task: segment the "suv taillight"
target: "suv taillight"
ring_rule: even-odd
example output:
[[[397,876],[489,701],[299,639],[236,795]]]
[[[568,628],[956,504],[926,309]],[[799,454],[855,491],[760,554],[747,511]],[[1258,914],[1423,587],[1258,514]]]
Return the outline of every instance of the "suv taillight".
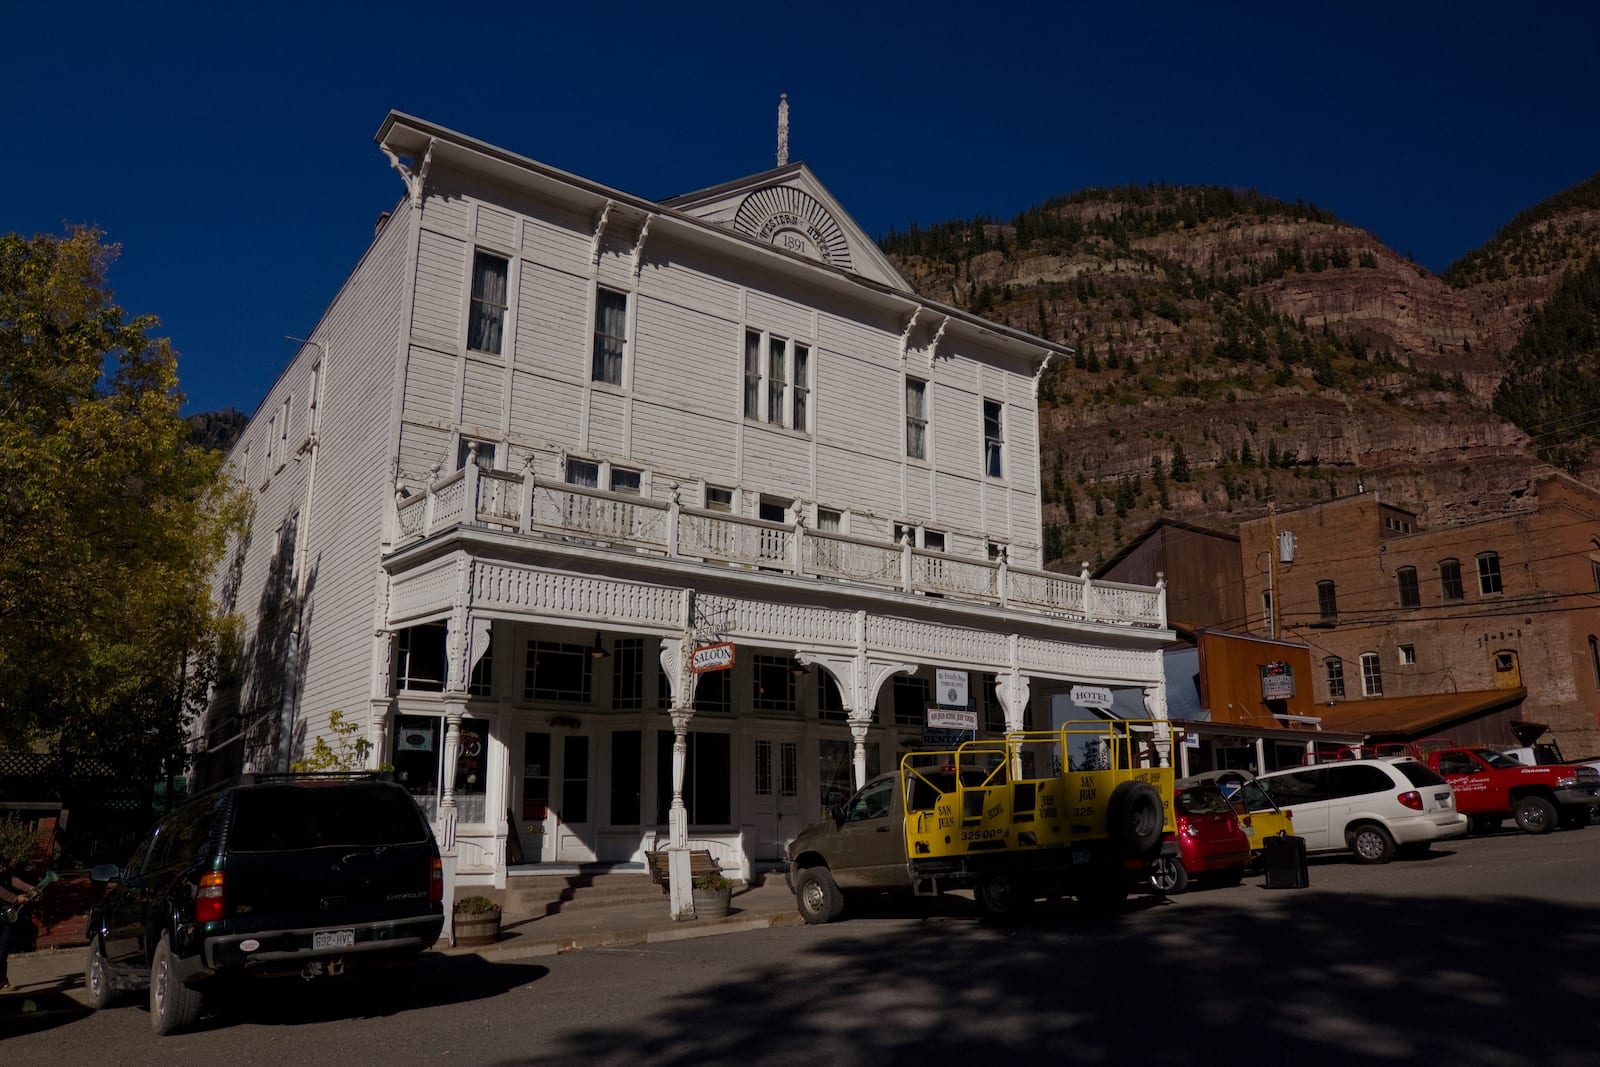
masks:
[[[1416,789],[1398,794],[1397,800],[1403,807],[1418,811],[1423,811],[1425,807],[1421,794]]]
[[[443,888],[442,865],[441,858],[433,857],[431,861],[429,893],[429,902],[443,902]]]
[[[223,918],[225,909],[225,898],[224,875],[222,871],[208,871],[201,875],[195,906],[195,920],[199,923],[219,921]]]

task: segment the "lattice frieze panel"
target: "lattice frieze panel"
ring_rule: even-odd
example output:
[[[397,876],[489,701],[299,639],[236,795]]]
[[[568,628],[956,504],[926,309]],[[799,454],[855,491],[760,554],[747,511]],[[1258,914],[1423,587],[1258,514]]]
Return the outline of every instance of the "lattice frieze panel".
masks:
[[[872,651],[904,655],[912,658],[1003,665],[1008,662],[1007,639],[1004,634],[967,628],[955,627],[902,618],[870,617],[867,626],[867,645]]]
[[[1018,641],[1018,658],[1021,669],[1027,673],[1064,679],[1153,684],[1163,679],[1162,655],[1158,647],[1147,650],[1113,648],[1078,642],[1022,638]]]
[[[426,510],[427,498],[423,494],[403,499],[398,505],[398,529],[401,537],[409,537],[423,533]]]
[[[699,597],[697,614],[707,628],[725,637],[742,638],[756,642],[766,639],[785,645],[851,647],[854,643],[854,611],[797,606],[717,596]]]
[[[509,565],[480,563],[474,567],[473,600],[475,605],[550,614],[568,615],[599,621],[622,621],[671,628],[678,627],[681,610],[681,591],[670,588],[522,568]]]
[[[457,562],[456,557],[445,557],[417,569],[394,576],[388,618],[389,623],[397,624],[450,609],[455,601]]]
[[[431,522],[432,527],[436,529],[462,522],[466,515],[466,490],[463,477],[458,473],[455,479],[439,486],[434,495],[434,510]]]

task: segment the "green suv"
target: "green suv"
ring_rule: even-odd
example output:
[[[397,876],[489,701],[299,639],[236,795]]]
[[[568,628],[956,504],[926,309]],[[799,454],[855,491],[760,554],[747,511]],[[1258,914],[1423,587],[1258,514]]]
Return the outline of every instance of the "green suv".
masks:
[[[282,976],[316,979],[366,971],[390,988],[403,988],[416,958],[435,943],[443,926],[441,862],[435,839],[411,796],[384,774],[253,775],[203,793],[159,821],[142,840],[125,867],[98,866],[92,878],[110,885],[89,918],[85,985],[92,1008],[106,1007],[124,992],[148,987],[152,1029],[167,1035],[198,1019],[208,990],[226,981]]]

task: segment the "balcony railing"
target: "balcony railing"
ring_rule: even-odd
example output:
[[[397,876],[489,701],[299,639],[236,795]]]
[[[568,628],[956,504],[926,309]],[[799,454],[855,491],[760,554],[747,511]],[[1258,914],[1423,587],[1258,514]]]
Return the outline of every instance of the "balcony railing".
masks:
[[[1146,627],[1166,627],[1165,580],[1152,587],[1091,581],[1086,564],[1079,576],[1010,566],[1004,557],[990,562],[900,545],[681,505],[676,498],[660,501],[477,467],[471,462],[415,495],[397,498],[397,545],[456,526],[467,525],[557,538],[601,547],[719,563],[732,566],[1031,610],[1063,618]]]

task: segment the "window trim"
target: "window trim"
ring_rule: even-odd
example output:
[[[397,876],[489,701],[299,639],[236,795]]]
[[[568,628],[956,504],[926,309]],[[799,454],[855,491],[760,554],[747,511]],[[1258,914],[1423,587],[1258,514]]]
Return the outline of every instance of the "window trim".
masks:
[[[1006,476],[1006,466],[1004,450],[1005,440],[1005,402],[985,397],[982,399],[983,467],[984,477],[1003,481]],[[994,414],[994,434],[990,434],[991,408]]]
[[[928,380],[907,374],[904,380],[903,401],[905,412],[905,458],[921,462],[929,462],[931,422],[930,418]],[[913,430],[921,431],[917,449],[913,450]],[[914,413],[912,399],[914,392],[918,399],[918,411]]]
[[[1342,658],[1337,656],[1331,656],[1324,659],[1324,675],[1328,688],[1330,700],[1339,699],[1345,699],[1347,695]]]
[[[467,313],[464,317],[464,347],[466,351],[501,357],[505,355],[512,320],[511,305],[511,295],[514,291],[513,280],[513,257],[475,245],[468,267],[466,293]],[[477,295],[480,260],[485,258],[494,259],[504,264],[505,294],[505,303],[499,306],[499,328],[498,347],[493,348],[474,346],[474,326],[477,306],[481,302],[488,306],[487,300]]]
[[[1465,599],[1459,559],[1454,557],[1447,557],[1439,561],[1437,566],[1439,578],[1441,600],[1445,603],[1457,603]]]
[[[1362,676],[1362,692],[1364,697],[1375,698],[1384,696],[1382,677],[1381,658],[1377,652],[1369,651],[1361,654],[1360,661]]]
[[[627,291],[597,283],[594,290],[593,310],[592,314],[590,363],[588,384],[620,389],[626,388],[629,380],[629,359],[631,352],[630,336],[632,323],[633,295]],[[605,294],[621,299],[623,332],[619,339],[602,332],[602,299]],[[602,340],[621,340],[621,350],[617,357],[616,380],[600,376],[599,371],[600,347]]]
[[[809,435],[815,431],[816,364],[817,347],[814,341],[747,326],[744,333],[742,418],[746,420]]]
[[[1320,623],[1327,625],[1336,624],[1338,618],[1337,595],[1336,583],[1331,579],[1320,579],[1316,584],[1318,619]]]
[[[1396,570],[1397,595],[1400,608],[1405,609],[1420,607],[1421,602],[1419,578],[1416,567],[1407,565],[1400,567]]]
[[[1481,552],[1475,557],[1478,575],[1479,593],[1481,597],[1504,595],[1503,575],[1500,565],[1500,556],[1496,551]],[[1488,588],[1491,584],[1494,588]]]

